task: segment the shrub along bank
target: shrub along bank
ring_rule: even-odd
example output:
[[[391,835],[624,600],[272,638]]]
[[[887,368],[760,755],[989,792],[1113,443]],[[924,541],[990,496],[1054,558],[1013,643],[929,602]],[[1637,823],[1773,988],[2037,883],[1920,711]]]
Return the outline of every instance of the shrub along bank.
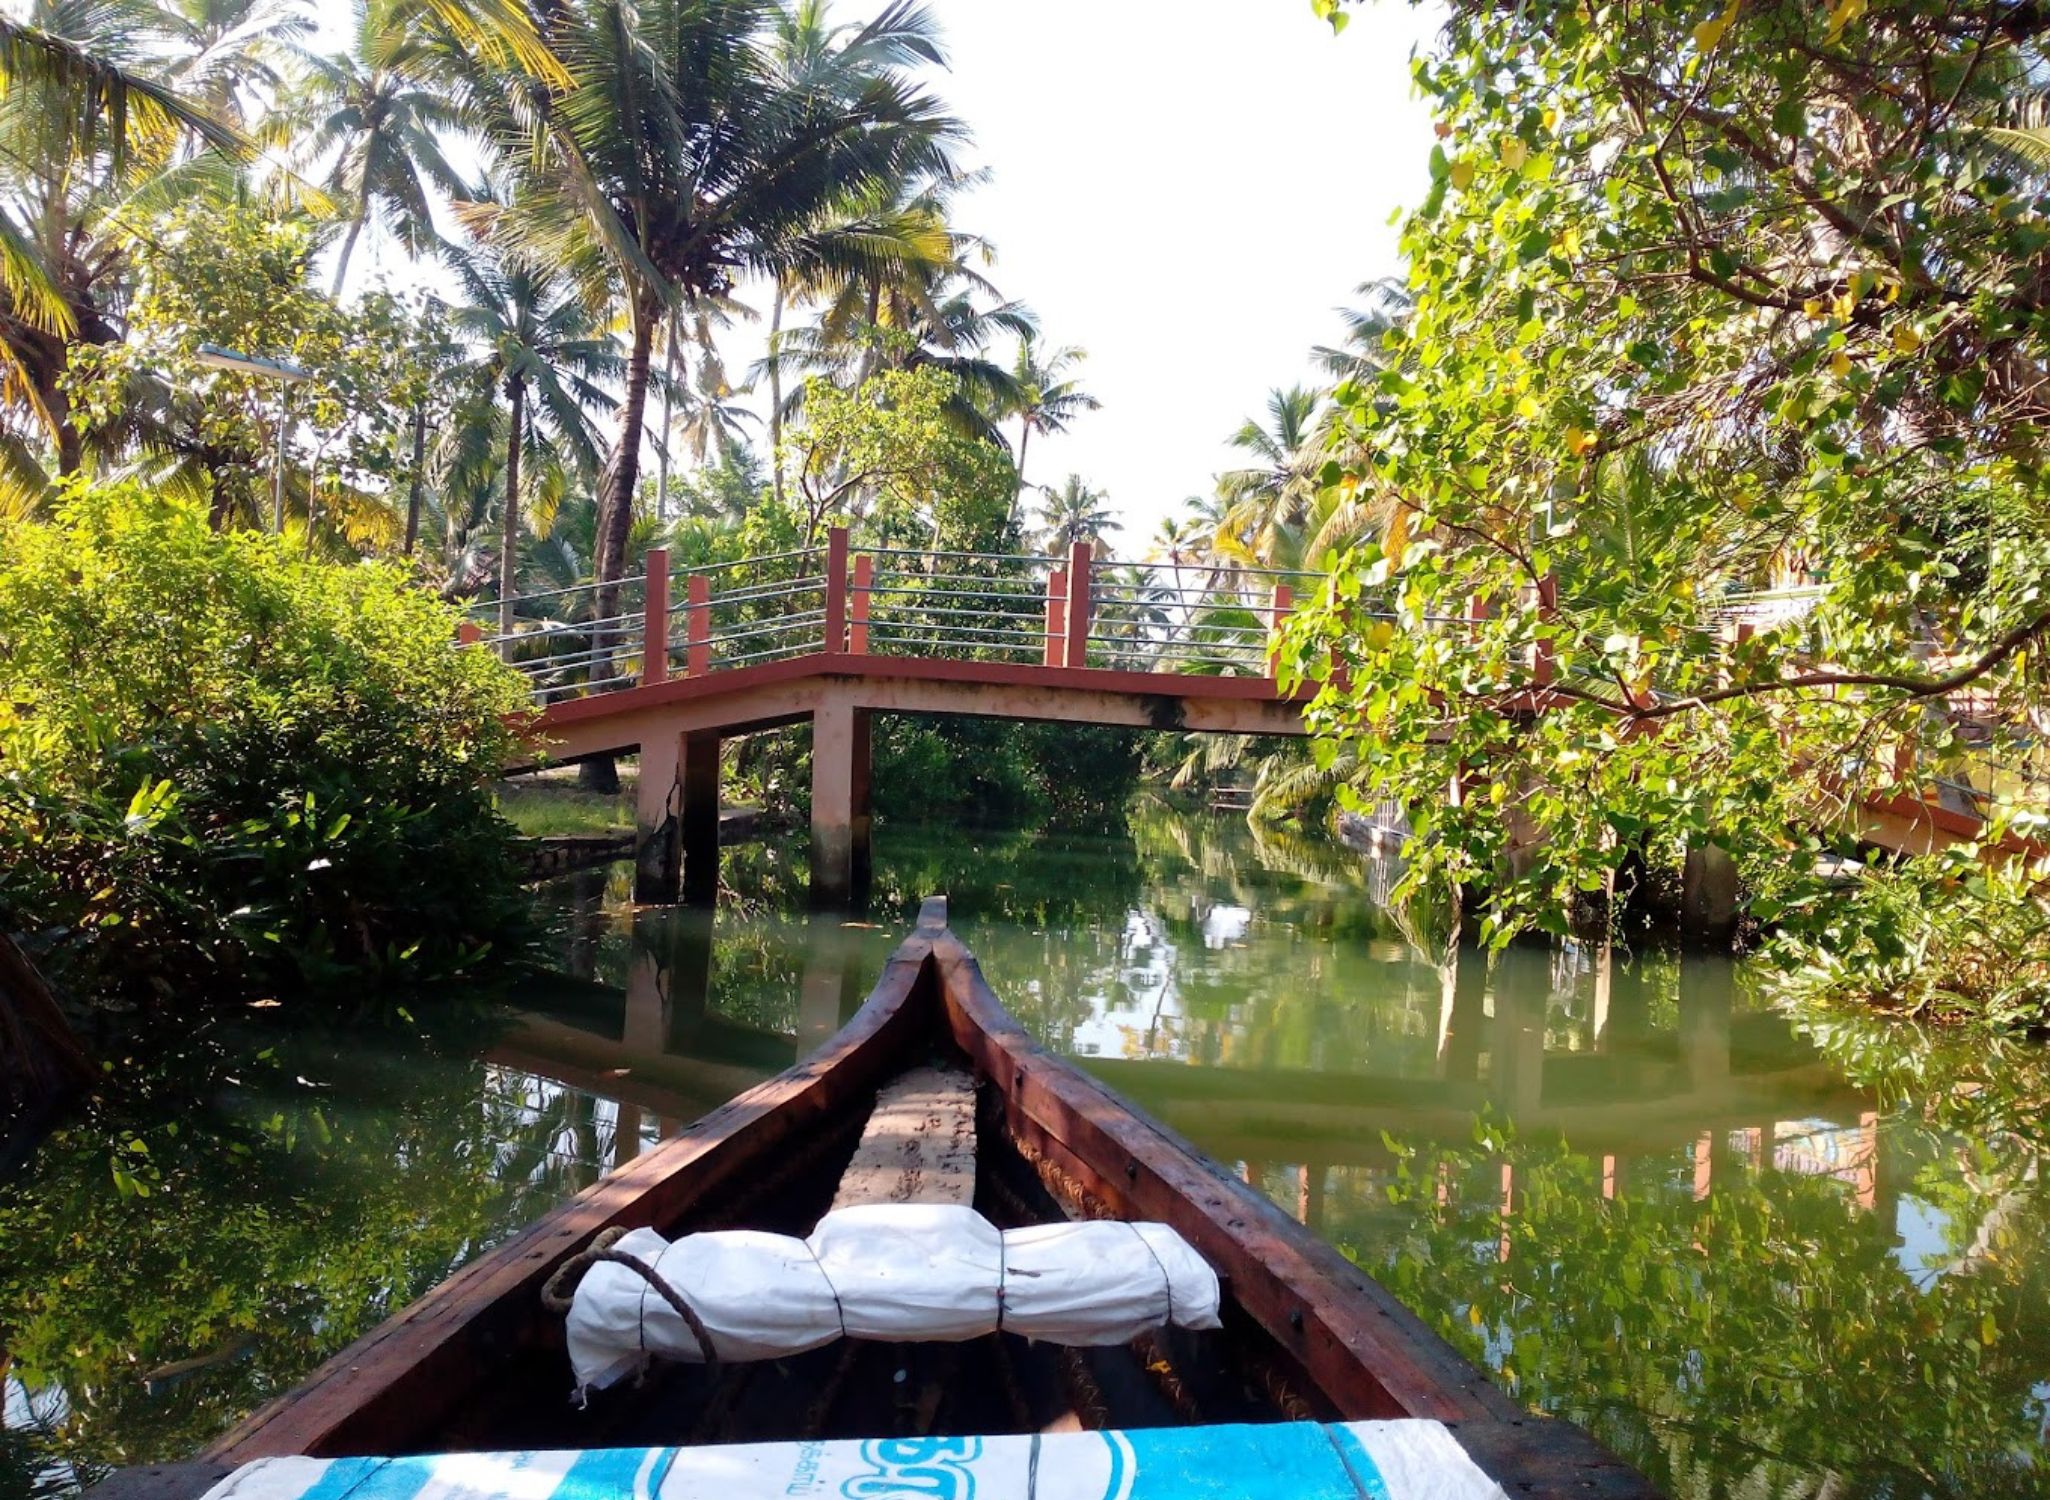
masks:
[[[74,489],[49,520],[0,525],[0,919],[74,995],[137,1000],[334,991],[344,983],[412,981],[470,970],[503,955],[523,937],[528,911],[489,788],[523,701],[517,676],[483,653],[450,650],[455,618],[395,564],[312,561],[267,535],[213,532],[199,508],[126,484]]]

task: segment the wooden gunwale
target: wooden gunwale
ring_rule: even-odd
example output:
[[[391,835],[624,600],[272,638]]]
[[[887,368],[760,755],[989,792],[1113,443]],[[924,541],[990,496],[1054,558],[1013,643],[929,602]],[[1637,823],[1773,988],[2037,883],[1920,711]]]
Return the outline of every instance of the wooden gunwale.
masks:
[[[1226,1172],[1173,1132],[1139,1112],[1100,1084],[1047,1052],[1003,1009],[970,953],[948,932],[935,945],[947,1018],[956,1043],[1002,1092],[1015,1133],[1127,1218],[1167,1222],[1228,1277],[1232,1296],[1301,1367],[1334,1408],[1346,1418],[1415,1417],[1446,1421],[1502,1419],[1522,1415],[1519,1407],[1372,1279],[1287,1217],[1272,1201]]]
[[[772,1150],[876,1087],[923,1031],[924,1007],[914,1002],[933,994],[930,960],[935,932],[922,922],[917,932],[896,950],[861,1011],[813,1057],[753,1087],[476,1260],[316,1370],[301,1385],[263,1407],[208,1448],[204,1457],[231,1463],[282,1455],[338,1456],[401,1450],[410,1434],[431,1426],[452,1407],[494,1353],[516,1347],[539,1314],[539,1290],[556,1268],[605,1227],[654,1225],[674,1219],[693,1199],[726,1185]]]
[[[1171,1131],[1040,1046],[1002,1007],[969,951],[947,930],[944,901],[927,901],[914,934],[897,948],[858,1014],[812,1058],[752,1088],[489,1252],[335,1357],[213,1444],[198,1462],[121,1472],[99,1489],[105,1500],[194,1500],[228,1466],[271,1455],[335,1456],[410,1451],[504,1354],[531,1338],[542,1283],[602,1228],[671,1223],[703,1195],[730,1186],[777,1148],[855,1107],[932,1039],[937,1021],[998,1094],[1009,1133],[1122,1215],[1169,1222],[1219,1269],[1236,1304],[1298,1368],[1334,1418],[1417,1416],[1445,1421],[1478,1464],[1520,1500],[1656,1500],[1657,1490],[1571,1424],[1529,1415],[1367,1275]]]

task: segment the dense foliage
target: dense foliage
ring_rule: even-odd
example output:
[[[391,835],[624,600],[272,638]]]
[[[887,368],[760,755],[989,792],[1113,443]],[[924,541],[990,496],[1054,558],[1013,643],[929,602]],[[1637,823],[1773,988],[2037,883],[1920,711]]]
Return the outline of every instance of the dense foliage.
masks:
[[[510,716],[524,706],[517,679],[484,653],[452,651],[453,617],[396,566],[305,561],[273,537],[212,531],[202,510],[127,485],[73,489],[53,520],[0,529],[0,922],[34,937],[73,985],[127,995],[192,997],[330,985],[345,975],[399,978],[467,970],[520,932],[523,902],[488,788],[511,744]]]
[[[405,491],[415,412],[447,417],[444,383],[459,356],[444,322],[380,291],[344,308],[309,284],[309,268],[317,243],[310,225],[243,205],[198,200],[167,212],[128,261],[135,287],[126,314],[127,340],[77,350],[67,380],[84,434],[118,444],[148,422],[151,449],[139,468],[155,486],[205,503],[215,525],[272,526],[277,497],[279,424],[304,423],[304,436],[283,467],[291,514],[321,521],[337,544],[353,549],[394,548],[403,516],[385,498]],[[286,390],[261,374],[210,370],[198,361],[205,345],[262,352],[306,370],[308,379]]]
[[[2040,639],[2050,628],[2050,482],[2043,465],[2050,330],[2041,288],[2050,260],[2050,176],[2031,120],[2050,22],[2037,7],[1905,0],[1669,6],[1546,0],[1514,7],[1454,4],[1443,42],[1415,71],[1439,118],[1430,195],[1404,229],[1414,307],[1383,343],[1383,371],[1338,386],[1339,426],[1318,481],[1330,495],[1374,498],[1389,519],[1338,568],[1336,597],[1293,648],[1300,670],[1334,657],[1351,675],[1318,703],[1328,757],[1351,751],[1361,790],[1411,807],[1417,879],[1494,883],[1498,929],[1559,920],[1567,899],[1642,863],[1672,868],[1689,845],[1720,844],[1743,861],[1761,918],[1808,909],[1813,851],[1854,834],[1857,799],[1871,793],[1943,794],[1939,777],[1964,782],[2024,833],[2043,824],[2003,775],[2034,751],[2049,696]],[[1526,714],[1543,656],[1551,671],[1546,714]],[[1746,602],[1746,591],[1791,585],[1769,609]]]

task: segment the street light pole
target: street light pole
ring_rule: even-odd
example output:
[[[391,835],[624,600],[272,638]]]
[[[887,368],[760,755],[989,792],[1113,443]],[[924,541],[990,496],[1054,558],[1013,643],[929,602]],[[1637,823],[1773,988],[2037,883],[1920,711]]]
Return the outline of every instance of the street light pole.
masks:
[[[275,535],[282,536],[284,524],[285,491],[285,457],[288,422],[290,381],[280,381],[273,479],[273,530]]]
[[[209,343],[199,345],[196,358],[201,366],[271,379],[280,382],[273,481],[273,530],[282,536],[284,520],[285,453],[289,410],[289,391],[291,385],[310,378],[311,371],[288,361],[267,359],[231,350]]]
[[[412,461],[404,551],[409,558],[414,554],[417,542],[422,498],[422,473],[427,425],[426,407],[424,400],[415,407]]]

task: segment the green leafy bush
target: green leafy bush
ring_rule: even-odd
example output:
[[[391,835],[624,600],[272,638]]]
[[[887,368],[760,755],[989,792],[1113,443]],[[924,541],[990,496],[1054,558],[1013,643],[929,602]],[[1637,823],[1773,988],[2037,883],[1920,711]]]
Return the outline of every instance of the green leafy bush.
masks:
[[[1917,1020],[1978,1023],[2027,1031],[2050,1030],[2050,916],[2035,889],[2037,872],[2025,866],[1982,864],[1975,848],[1961,847],[1872,869],[1840,891],[1790,903],[1764,953],[1780,971],[1779,992],[1787,1000],[1866,1003]]]
[[[484,653],[451,650],[455,618],[396,566],[307,561],[270,536],[214,533],[200,509],[124,485],[74,489],[51,521],[0,528],[0,922],[34,939],[74,990],[129,997],[323,987],[347,978],[412,979],[470,968],[522,931],[525,906],[488,785],[510,744],[509,717],[524,705],[518,678]]]

